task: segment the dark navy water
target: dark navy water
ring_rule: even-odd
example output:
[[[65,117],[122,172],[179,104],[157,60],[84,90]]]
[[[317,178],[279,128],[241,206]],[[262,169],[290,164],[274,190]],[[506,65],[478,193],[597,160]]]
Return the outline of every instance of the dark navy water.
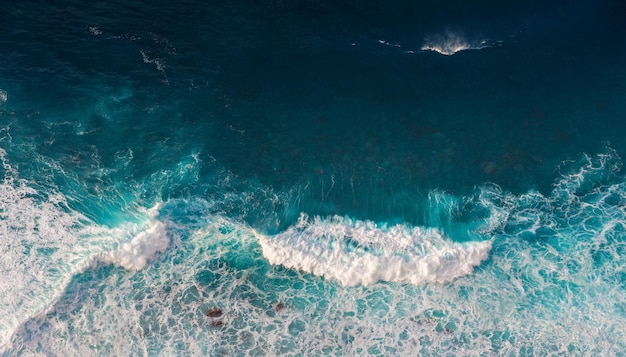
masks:
[[[626,351],[626,177],[621,163],[626,151],[626,62],[624,6],[617,1],[499,2],[481,1],[367,2],[293,1],[98,3],[30,1],[0,4],[0,272],[0,354],[9,355],[625,355]]]

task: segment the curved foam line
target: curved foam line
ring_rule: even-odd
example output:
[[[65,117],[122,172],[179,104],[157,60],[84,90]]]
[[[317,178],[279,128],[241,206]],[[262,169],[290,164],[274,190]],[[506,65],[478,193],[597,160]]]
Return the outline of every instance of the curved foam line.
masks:
[[[338,280],[345,286],[361,285],[371,285],[381,281],[416,284],[449,281],[472,272],[473,268],[487,258],[492,245],[492,241],[473,242],[464,244],[452,242],[435,229],[427,229],[397,225],[392,227],[376,226],[373,222],[355,221],[340,217],[309,219],[306,215],[302,215],[298,224],[275,236],[257,235],[265,257],[271,264],[279,265]]]

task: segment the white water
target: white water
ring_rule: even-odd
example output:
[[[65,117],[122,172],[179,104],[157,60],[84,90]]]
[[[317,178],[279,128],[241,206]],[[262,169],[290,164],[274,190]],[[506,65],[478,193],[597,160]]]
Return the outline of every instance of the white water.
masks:
[[[279,265],[338,280],[346,287],[359,284],[370,285],[383,281],[402,283],[420,284],[450,281],[460,276],[470,274],[474,268],[487,258],[491,245],[491,241],[464,243],[454,243],[437,230],[401,225],[378,227],[375,223],[366,221],[356,221],[340,217],[310,219],[303,214],[296,225],[275,236],[258,235],[265,256],[271,264]]]
[[[445,31],[445,32],[428,36],[425,38],[421,47],[421,51],[431,51],[448,56],[455,54],[462,51],[471,50],[477,50],[489,47],[491,46],[488,40],[484,39],[470,40],[466,39],[462,34],[450,31]]]
[[[115,250],[102,253],[98,258],[103,262],[110,263],[128,270],[140,270],[144,268],[150,260],[154,259],[158,253],[164,252],[168,247],[170,242],[167,233],[167,228],[165,224],[153,218],[150,223],[147,229],[141,231],[129,242],[123,243]],[[153,217],[158,213],[158,206],[150,210]]]
[[[151,256],[164,241],[161,228],[166,228],[169,242],[176,249],[168,249],[159,260],[137,271],[94,269],[71,281],[68,287],[41,312],[26,316],[12,336],[10,353],[34,352],[67,355],[148,355],[155,354],[174,355],[183,350],[192,355],[283,355],[307,350],[312,354],[357,355],[372,354],[385,355],[450,354],[463,355],[618,355],[624,351],[624,287],[618,282],[623,270],[626,185],[619,175],[619,158],[612,153],[585,157],[576,170],[566,170],[548,197],[534,191],[519,195],[504,192],[494,185],[480,186],[476,197],[456,198],[433,193],[434,202],[453,211],[468,203],[485,206],[488,217],[479,219],[487,225],[475,226],[490,240],[479,243],[452,243],[438,230],[400,225],[388,226],[341,217],[315,218],[302,217],[298,223],[274,236],[262,235],[246,225],[212,213],[211,202],[200,200],[170,200],[159,207],[159,220],[149,213],[143,229],[125,230],[106,252],[125,252],[113,263],[135,269],[143,260],[127,253],[134,249]],[[395,272],[393,277],[418,275],[436,282],[451,278],[453,282],[416,285],[380,282],[387,270]],[[295,265],[308,258],[323,278],[306,273],[304,268],[268,264],[266,250]],[[218,319],[205,316],[207,310],[218,306],[225,314]],[[458,251],[450,256],[449,265],[441,265],[448,251]],[[392,265],[395,259],[413,269],[402,269]],[[466,262],[471,273],[457,276]],[[154,244],[145,245],[147,236],[154,237]],[[410,265],[421,259],[429,263]],[[361,263],[362,270],[350,268]],[[483,253],[490,258],[481,262]],[[36,268],[42,259],[32,262]]]
[[[5,151],[0,148],[0,159],[5,176],[0,186],[0,273],[3,277],[0,281],[0,352],[10,347],[10,338],[21,324],[29,319],[44,313],[62,296],[66,287],[74,276],[101,262],[114,264],[129,269],[141,269],[160,252],[167,248],[169,241],[166,232],[166,225],[155,218],[158,207],[145,213],[146,218],[143,223],[123,223],[114,228],[98,225],[83,215],[71,209],[65,196],[57,192],[41,192],[34,188],[36,184],[19,178],[17,172],[8,162]]]

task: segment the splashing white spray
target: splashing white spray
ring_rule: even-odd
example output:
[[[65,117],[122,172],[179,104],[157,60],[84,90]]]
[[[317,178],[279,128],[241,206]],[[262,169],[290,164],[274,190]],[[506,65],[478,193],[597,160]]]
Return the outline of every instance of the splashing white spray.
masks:
[[[476,50],[490,47],[489,41],[485,39],[480,39],[471,41],[466,39],[463,35],[457,32],[449,31],[444,31],[446,32],[426,37],[421,48],[422,51],[432,51],[448,56],[452,55],[461,51],[470,50]]]

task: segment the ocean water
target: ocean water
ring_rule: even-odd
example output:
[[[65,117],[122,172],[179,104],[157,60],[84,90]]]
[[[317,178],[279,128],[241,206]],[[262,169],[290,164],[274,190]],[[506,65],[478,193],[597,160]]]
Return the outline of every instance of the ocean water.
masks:
[[[617,1],[466,2],[462,1],[385,2],[351,1],[185,1],[177,2],[112,1],[99,3],[28,1],[0,5],[0,355],[152,356],[379,355],[385,356],[502,355],[511,356],[626,355],[626,175],[621,163],[626,154],[626,62],[624,6]]]

